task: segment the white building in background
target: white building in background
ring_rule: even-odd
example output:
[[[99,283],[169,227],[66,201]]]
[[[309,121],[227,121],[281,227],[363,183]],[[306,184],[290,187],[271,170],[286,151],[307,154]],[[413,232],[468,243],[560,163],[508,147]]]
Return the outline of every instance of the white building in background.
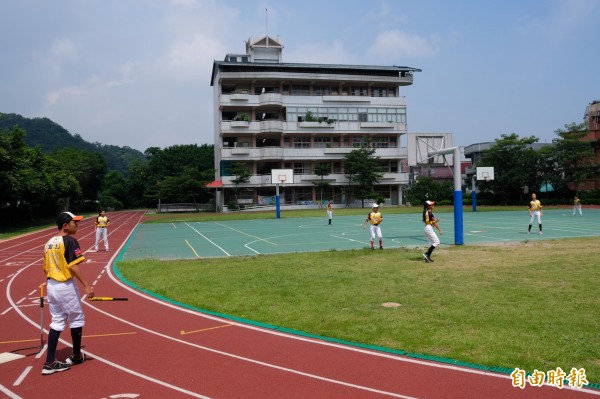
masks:
[[[400,66],[347,65],[302,63],[283,63],[283,46],[279,38],[264,36],[259,38],[250,38],[246,43],[246,52],[242,54],[227,54],[224,61],[214,61],[211,80],[213,88],[214,114],[215,181],[208,186],[220,189],[216,202],[222,207],[233,198],[235,187],[231,170],[233,164],[239,162],[245,163],[252,173],[249,182],[239,185],[238,198],[241,204],[257,204],[268,202],[275,194],[275,186],[271,179],[271,169],[293,169],[294,182],[280,189],[281,202],[288,204],[317,204],[321,194],[315,183],[322,179],[314,173],[315,164],[324,163],[330,166],[330,174],[323,178],[331,184],[323,194],[323,200],[346,204],[346,189],[348,181],[344,174],[344,156],[369,141],[380,159],[383,176],[376,186],[376,192],[392,205],[403,203],[403,191],[408,187],[411,166],[408,161],[409,149],[401,144],[402,138],[407,132],[407,109],[405,97],[401,96],[400,88],[413,84],[413,73],[421,71],[415,68]]]

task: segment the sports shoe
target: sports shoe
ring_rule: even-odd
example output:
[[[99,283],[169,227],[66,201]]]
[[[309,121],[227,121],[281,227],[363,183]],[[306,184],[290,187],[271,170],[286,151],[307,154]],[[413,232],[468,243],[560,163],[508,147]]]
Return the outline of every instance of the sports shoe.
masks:
[[[85,353],[82,352],[79,356],[77,356],[74,354],[73,354],[66,359],[65,362],[69,365],[74,365],[81,364],[86,360],[86,356]]]
[[[427,263],[431,262],[431,260],[427,254],[428,253],[424,253],[422,254],[425,261]]]
[[[539,235],[543,235],[543,232],[541,231],[540,230]]]
[[[42,375],[49,375],[54,373],[57,372],[65,371],[70,369],[70,365],[66,363],[61,362],[57,360],[55,360],[52,364],[48,365],[49,364],[44,364],[42,371]]]
[[[383,250],[383,246],[380,246],[379,249],[382,250]]]

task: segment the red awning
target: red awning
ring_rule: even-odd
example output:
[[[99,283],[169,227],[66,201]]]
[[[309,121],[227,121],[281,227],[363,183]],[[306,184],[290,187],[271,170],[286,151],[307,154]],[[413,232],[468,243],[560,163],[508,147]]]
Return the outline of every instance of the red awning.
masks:
[[[206,187],[209,188],[221,188],[223,187],[222,180],[217,180],[207,184]]]

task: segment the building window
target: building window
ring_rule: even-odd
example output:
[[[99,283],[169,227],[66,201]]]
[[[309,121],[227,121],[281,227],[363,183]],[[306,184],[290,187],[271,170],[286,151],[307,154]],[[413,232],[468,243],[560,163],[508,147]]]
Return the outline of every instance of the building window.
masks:
[[[310,93],[310,89],[309,85],[292,85],[291,95],[302,96],[308,96]]]
[[[331,147],[331,138],[329,137],[315,137],[314,140],[314,147],[317,148],[322,148]]]
[[[332,163],[332,174],[341,174],[342,172],[342,165],[341,161],[335,161],[333,162]]]
[[[294,172],[293,173],[298,175],[307,173],[305,167],[304,163],[298,162],[294,162],[292,168]]]
[[[352,140],[352,147],[357,148],[367,147],[366,146],[366,142],[364,137],[353,137]]]
[[[310,138],[308,137],[294,137],[293,141],[294,143],[294,148],[310,148]]]
[[[329,86],[313,86],[313,94],[317,96],[323,96],[328,95],[330,94],[330,90]]]
[[[387,137],[373,137],[372,140],[372,147],[375,148],[389,148],[389,138]]]
[[[367,96],[368,94],[368,87],[366,86],[353,86],[351,95],[354,96]]]

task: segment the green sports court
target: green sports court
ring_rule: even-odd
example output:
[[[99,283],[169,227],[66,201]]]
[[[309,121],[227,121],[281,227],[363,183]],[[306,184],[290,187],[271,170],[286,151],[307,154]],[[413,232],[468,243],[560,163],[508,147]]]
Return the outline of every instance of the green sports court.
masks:
[[[332,226],[327,225],[327,217],[286,218],[284,211],[280,218],[249,220],[201,222],[182,222],[146,224],[140,224],[130,239],[122,256],[123,260],[146,259],[185,259],[261,255],[315,251],[359,249],[369,249],[370,229],[363,230],[364,216],[334,216]],[[584,216],[573,216],[570,208],[545,210],[542,218],[544,235],[539,235],[536,219],[528,235],[529,215],[527,211],[463,212],[463,235],[464,245],[490,244],[599,236],[600,209],[584,209]],[[420,213],[406,214],[386,214],[383,207],[384,220],[382,226],[384,249],[401,248],[425,248],[427,244]],[[454,213],[435,213],[444,234],[439,235],[442,246],[454,245]]]

